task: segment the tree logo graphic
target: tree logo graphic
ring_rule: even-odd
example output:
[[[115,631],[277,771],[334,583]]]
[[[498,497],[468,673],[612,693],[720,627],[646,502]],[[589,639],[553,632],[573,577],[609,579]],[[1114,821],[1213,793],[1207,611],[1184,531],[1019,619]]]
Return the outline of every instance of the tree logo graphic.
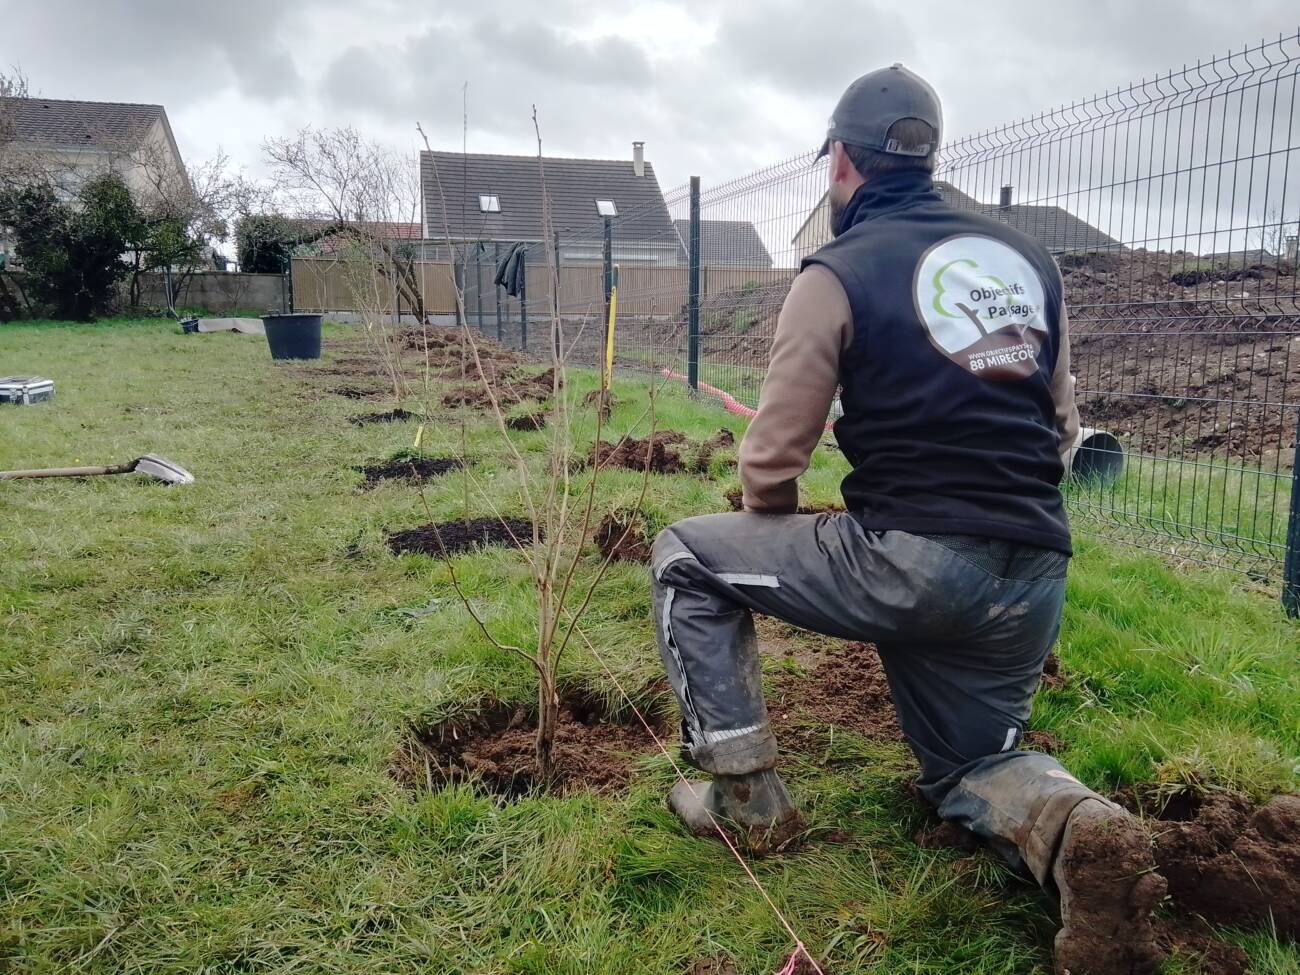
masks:
[[[1018,251],[996,239],[978,235],[963,235],[946,239],[928,250],[917,266],[913,290],[916,310],[932,344],[952,361],[985,380],[1011,381],[1028,377],[1038,370],[1037,360],[1047,328],[1044,305],[1046,291],[1037,272]]]

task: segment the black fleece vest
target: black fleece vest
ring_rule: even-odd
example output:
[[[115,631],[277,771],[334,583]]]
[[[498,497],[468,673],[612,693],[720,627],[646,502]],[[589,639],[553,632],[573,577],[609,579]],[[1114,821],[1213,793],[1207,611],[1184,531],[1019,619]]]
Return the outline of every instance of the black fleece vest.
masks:
[[[854,469],[841,484],[846,505],[868,530],[900,530],[918,534],[960,534],[1006,539],[1070,553],[1070,534],[1059,486],[1063,474],[1050,384],[1058,353],[1062,286],[1059,272],[1050,254],[1033,239],[993,219],[952,207],[941,199],[928,174],[912,171],[877,176],[859,189],[835,225],[836,238],[803,262],[828,267],[844,286],[853,314],[853,339],[841,359],[842,417],[834,424],[837,440]]]

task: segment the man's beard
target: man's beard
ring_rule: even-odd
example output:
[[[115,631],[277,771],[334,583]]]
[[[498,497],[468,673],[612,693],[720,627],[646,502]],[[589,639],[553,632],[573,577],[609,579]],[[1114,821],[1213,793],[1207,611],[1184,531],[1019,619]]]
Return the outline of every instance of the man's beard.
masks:
[[[848,201],[837,200],[832,193],[829,199],[829,204],[830,228],[833,235],[837,236],[841,231],[841,221],[847,207]]]

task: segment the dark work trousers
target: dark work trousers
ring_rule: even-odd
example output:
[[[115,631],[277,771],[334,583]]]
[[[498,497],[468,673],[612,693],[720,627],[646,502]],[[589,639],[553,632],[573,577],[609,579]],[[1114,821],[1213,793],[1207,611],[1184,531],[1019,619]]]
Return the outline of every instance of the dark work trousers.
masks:
[[[690,518],[662,531],[654,545],[652,563],[655,626],[661,656],[681,708],[683,751],[698,768],[714,774],[743,774],[775,766],[778,751],[764,703],[752,612],[757,612],[823,634],[877,645],[902,731],[921,764],[920,791],[943,818],[970,828],[1016,865],[1025,865],[1045,884],[1069,813],[1084,798],[1098,798],[1046,754],[1018,750],[1043,665],[1059,633],[1068,556],[1045,549],[965,536],[930,536],[864,530],[852,514],[784,515],[737,513]]]

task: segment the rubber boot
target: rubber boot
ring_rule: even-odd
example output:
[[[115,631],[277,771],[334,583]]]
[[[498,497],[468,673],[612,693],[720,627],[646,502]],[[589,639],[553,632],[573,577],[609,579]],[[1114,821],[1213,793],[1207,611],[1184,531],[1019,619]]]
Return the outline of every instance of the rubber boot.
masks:
[[[1069,814],[1052,872],[1059,897],[1062,926],[1055,939],[1055,966],[1057,975],[1135,975],[1157,971],[1165,955],[1157,943],[1150,916],[1166,894],[1166,880],[1156,872],[1149,834],[1139,821],[1119,807],[1100,799],[1085,799]]]
[[[781,778],[773,768],[742,775],[716,775],[711,782],[695,781],[678,783],[668,797],[668,806],[696,836],[718,838],[718,826],[728,828],[741,847],[752,853],[761,854],[787,849],[802,830],[802,822]]]

